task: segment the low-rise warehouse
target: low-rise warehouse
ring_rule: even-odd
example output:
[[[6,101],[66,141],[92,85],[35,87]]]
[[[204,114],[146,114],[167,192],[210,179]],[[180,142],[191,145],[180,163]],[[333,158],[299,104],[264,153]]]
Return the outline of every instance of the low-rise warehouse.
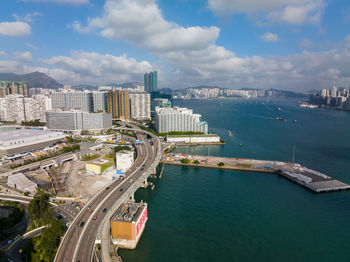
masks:
[[[22,173],[17,173],[8,177],[8,180],[7,185],[11,187],[15,188],[24,192],[36,193],[37,189],[36,191],[37,186],[36,183],[35,183],[29,179]]]
[[[40,130],[28,129],[20,129],[16,130],[6,131],[0,133],[0,154],[10,155],[34,151],[48,146],[51,146],[64,139],[65,135],[60,132],[56,132]]]

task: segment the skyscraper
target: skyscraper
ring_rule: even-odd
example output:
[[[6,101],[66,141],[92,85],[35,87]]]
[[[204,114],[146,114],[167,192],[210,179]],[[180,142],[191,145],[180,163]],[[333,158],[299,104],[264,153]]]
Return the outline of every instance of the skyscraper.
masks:
[[[130,102],[130,110],[131,118],[138,120],[140,120],[151,119],[150,106],[151,102],[150,101],[150,94],[142,93],[131,93],[129,94]]]
[[[107,92],[107,112],[112,114],[112,119],[115,120],[125,120],[130,118],[129,105],[129,97],[128,92],[120,91],[111,91]]]
[[[333,98],[337,97],[337,92],[338,90],[336,86],[333,86],[331,89],[331,97]]]
[[[157,91],[157,71],[153,71],[155,72],[146,73],[144,76],[144,81],[145,91],[149,93],[156,91]]]
[[[23,95],[24,97],[28,97],[28,86],[27,82],[23,81],[22,82],[8,81],[0,81],[0,97],[4,97],[7,95],[14,94]]]

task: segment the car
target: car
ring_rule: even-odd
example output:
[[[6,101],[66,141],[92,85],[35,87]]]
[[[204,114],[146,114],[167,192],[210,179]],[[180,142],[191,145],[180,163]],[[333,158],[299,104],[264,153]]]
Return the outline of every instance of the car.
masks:
[[[106,189],[107,191],[109,188],[109,186],[107,186]]]
[[[89,211],[90,215],[91,214],[95,211],[92,209],[90,210]]]
[[[94,216],[92,220],[95,221],[96,221],[97,217],[98,216]]]
[[[91,207],[91,205],[89,205],[88,208],[89,210]]]
[[[86,222],[82,221],[81,220],[80,227],[83,227],[85,223]]]
[[[121,188],[120,191],[123,191],[123,188]]]
[[[103,211],[104,214],[107,210],[107,208],[104,208]]]

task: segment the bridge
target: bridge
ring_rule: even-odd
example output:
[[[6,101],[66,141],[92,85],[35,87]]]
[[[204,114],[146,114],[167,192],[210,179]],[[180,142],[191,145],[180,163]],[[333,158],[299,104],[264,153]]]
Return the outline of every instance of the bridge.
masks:
[[[160,139],[152,133],[134,127],[125,129],[133,131],[137,133],[137,139],[141,140],[145,140],[145,143],[140,143],[135,145],[137,153],[137,157],[133,165],[125,174],[125,179],[118,178],[108,186],[100,190],[85,206],[74,219],[61,242],[54,261],[60,262],[67,261],[92,261],[95,242],[99,229],[105,229],[106,233],[102,241],[103,251],[109,248],[109,220],[112,215],[114,209],[130,198],[133,198],[134,193],[147,179],[159,163],[162,153]],[[103,253],[106,262],[110,260],[109,251]],[[153,146],[147,139],[147,135],[153,139]],[[102,213],[105,207],[108,211],[107,213]],[[91,215],[89,212],[89,208],[93,211]],[[134,143],[136,139],[131,139]],[[95,215],[97,219],[92,219]]]
[[[34,197],[16,195],[12,194],[5,194],[1,193],[0,196],[0,200],[7,201],[17,202],[25,204],[29,204],[29,203],[33,198]],[[75,214],[71,208],[67,208],[65,207],[70,205],[58,205],[52,202],[49,203],[60,213],[70,221],[73,221]],[[51,201],[55,199],[50,199]]]

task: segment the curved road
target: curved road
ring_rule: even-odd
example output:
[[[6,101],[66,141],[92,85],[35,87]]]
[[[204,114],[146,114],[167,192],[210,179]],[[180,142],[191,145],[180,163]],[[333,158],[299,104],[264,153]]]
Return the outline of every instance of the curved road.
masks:
[[[107,187],[103,189],[93,198],[89,202],[81,211],[72,223],[65,235],[56,254],[55,261],[61,262],[72,261],[91,261],[96,237],[99,227],[102,222],[105,215],[103,211],[104,208],[108,209],[112,207],[115,202],[123,195],[128,188],[132,187],[134,182],[144,174],[152,165],[158,153],[159,139],[152,134],[141,129],[136,131],[148,134],[153,138],[155,151],[153,150],[152,146],[145,137],[145,135],[138,134],[137,137],[140,140],[145,140],[145,144],[136,144],[137,156],[133,166],[125,173],[125,180],[118,178]],[[94,210],[92,214],[90,214],[89,210]]]

